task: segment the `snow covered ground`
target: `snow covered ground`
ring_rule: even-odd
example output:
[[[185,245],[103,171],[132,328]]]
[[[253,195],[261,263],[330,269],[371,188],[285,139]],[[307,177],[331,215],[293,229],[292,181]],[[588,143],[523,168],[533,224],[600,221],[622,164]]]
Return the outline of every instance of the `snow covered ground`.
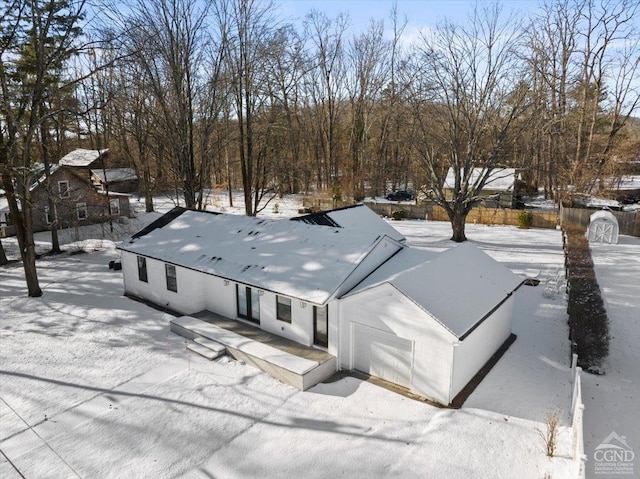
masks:
[[[619,477],[640,477],[640,238],[620,236],[618,245],[595,244],[591,248],[597,279],[604,297],[606,310],[610,323],[610,351],[605,367],[606,374],[601,376],[583,375],[583,398],[585,405],[585,453],[588,457],[586,473],[588,477],[604,478],[613,476],[599,473],[595,465],[594,450],[600,444],[613,432],[626,438],[626,443],[635,454],[635,461],[633,474],[614,476]]]
[[[544,298],[543,287],[523,287],[517,292],[514,331],[519,337],[461,410],[437,409],[353,378],[320,385],[304,393],[283,384],[250,367],[227,359],[208,362],[187,353],[184,339],[169,332],[168,316],[122,296],[122,276],[105,265],[118,255],[110,239],[88,240],[100,232],[68,232],[83,238],[68,251],[85,253],[42,258],[39,262],[40,281],[45,293],[41,298],[26,298],[22,268],[16,263],[0,269],[0,449],[26,477],[444,477],[569,478],[569,431],[562,428],[558,457],[548,460],[539,431],[545,414],[557,409],[565,425],[570,398],[565,304],[562,297]],[[519,274],[545,279],[562,265],[561,239],[557,231],[468,225],[468,238]],[[394,224],[414,246],[441,251],[452,246],[448,223],[407,221]],[[296,215],[299,202],[280,202],[277,215]],[[0,477],[19,477],[7,460],[0,454]],[[141,216],[124,227],[134,228],[157,217],[157,213]],[[15,239],[2,240],[9,253],[15,254]],[[46,250],[47,233],[38,234],[39,250]],[[173,205],[168,202],[157,209],[164,212]]]

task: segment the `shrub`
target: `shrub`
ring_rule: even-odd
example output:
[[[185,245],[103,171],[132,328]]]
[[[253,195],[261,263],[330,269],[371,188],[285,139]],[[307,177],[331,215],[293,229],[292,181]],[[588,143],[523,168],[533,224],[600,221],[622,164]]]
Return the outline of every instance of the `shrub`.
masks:
[[[518,224],[519,228],[525,229],[529,229],[532,226],[533,222],[533,213],[530,211],[521,211],[518,216]]]
[[[353,199],[355,203],[359,203],[363,201],[365,199],[365,195],[364,192],[358,192],[353,194]]]
[[[391,215],[392,219],[395,220],[401,220],[406,218],[407,216],[406,212],[403,210],[394,210]]]
[[[538,430],[545,443],[546,449],[546,454],[549,458],[554,456],[557,444],[557,438],[559,422],[559,414],[556,412],[551,412],[547,414],[544,422],[545,430]]]
[[[602,373],[603,362],[609,351],[609,332],[608,319],[599,287],[596,278],[588,241],[585,236],[582,228],[572,225],[565,228],[567,239],[566,259],[568,271],[567,277],[569,290],[568,303],[568,309],[570,329],[570,337],[579,359],[579,366],[591,373]]]

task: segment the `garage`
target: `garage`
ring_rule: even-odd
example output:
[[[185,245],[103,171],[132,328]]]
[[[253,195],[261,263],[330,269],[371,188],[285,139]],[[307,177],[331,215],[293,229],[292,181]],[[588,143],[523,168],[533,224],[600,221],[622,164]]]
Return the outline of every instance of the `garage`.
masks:
[[[406,340],[389,333],[357,323],[353,323],[353,364],[355,369],[405,387],[409,388],[411,383],[411,370],[413,346],[412,341]]]
[[[439,254],[406,248],[400,251],[339,300],[339,364],[342,369],[354,369],[402,386],[413,393],[448,406],[499,348],[507,341],[511,334],[511,321],[514,302],[513,293],[523,280],[469,242]]]

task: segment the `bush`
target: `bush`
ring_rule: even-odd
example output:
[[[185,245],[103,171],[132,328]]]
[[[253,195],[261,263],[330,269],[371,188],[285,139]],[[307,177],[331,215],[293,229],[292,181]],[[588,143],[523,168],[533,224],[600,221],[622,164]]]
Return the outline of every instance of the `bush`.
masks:
[[[406,218],[407,216],[406,212],[403,210],[394,210],[391,215],[392,219],[395,220],[401,220]]]
[[[569,290],[568,303],[568,309],[570,328],[570,338],[574,346],[579,359],[579,366],[591,373],[602,373],[603,362],[609,351],[609,332],[608,319],[599,287],[596,278],[588,241],[585,236],[582,228],[572,225],[565,228],[567,239],[566,259],[568,271],[567,277]]]
[[[518,224],[519,228],[524,229],[528,229],[532,226],[533,222],[533,213],[530,211],[523,211],[519,213],[518,218]]]

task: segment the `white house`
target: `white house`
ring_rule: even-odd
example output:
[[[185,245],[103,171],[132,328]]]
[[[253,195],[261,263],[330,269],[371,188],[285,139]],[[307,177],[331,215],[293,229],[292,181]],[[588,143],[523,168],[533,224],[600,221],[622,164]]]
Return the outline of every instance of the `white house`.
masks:
[[[342,228],[312,225],[297,221],[260,219],[255,217],[197,212],[176,208],[119,246],[125,282],[125,293],[146,299],[184,314],[191,314],[205,309],[224,316],[253,322],[262,329],[305,345],[315,344],[327,348],[328,352],[337,357],[337,309],[335,300],[350,290],[402,247],[398,242],[380,234],[347,230]]]
[[[343,369],[357,369],[391,381],[443,404],[450,404],[455,397],[510,336],[513,305],[513,292],[523,280],[468,242],[439,254],[433,254],[408,248],[402,250],[341,299],[339,305],[341,322],[339,363]]]
[[[359,207],[327,214],[334,224],[321,223],[319,217],[289,221],[192,211],[176,208],[120,245],[126,294],[148,300],[186,315],[206,310],[240,321],[247,321],[264,330],[305,345],[323,349],[337,358],[336,368],[356,369],[401,385],[418,394],[448,405],[511,334],[512,292],[520,285],[520,278],[470,244],[460,245],[443,254],[432,254],[410,248],[388,234],[375,232],[376,220],[381,231],[388,232],[389,224]],[[347,219],[359,211],[367,220]]]

